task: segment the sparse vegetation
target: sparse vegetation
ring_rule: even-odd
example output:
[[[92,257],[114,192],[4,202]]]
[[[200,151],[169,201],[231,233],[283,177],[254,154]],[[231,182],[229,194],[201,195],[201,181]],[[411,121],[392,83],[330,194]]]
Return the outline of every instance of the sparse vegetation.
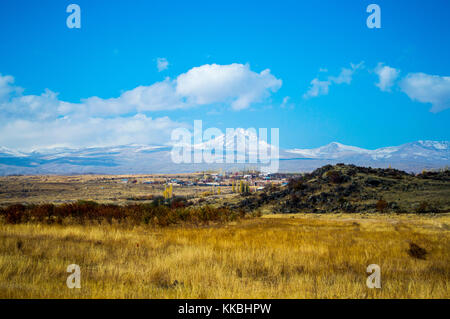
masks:
[[[276,215],[205,227],[151,227],[144,225],[86,225],[0,224],[0,298],[449,298],[450,244],[448,231],[442,225],[450,225],[450,217],[446,214],[433,217],[425,215],[396,215],[376,214],[370,218],[359,214],[296,215]],[[374,263],[381,267],[382,289],[368,289],[366,285],[366,267]],[[66,288],[67,266],[74,263],[81,267],[81,289]],[[426,258],[422,258],[422,249],[427,250]],[[415,243],[420,249],[416,248],[408,243]]]

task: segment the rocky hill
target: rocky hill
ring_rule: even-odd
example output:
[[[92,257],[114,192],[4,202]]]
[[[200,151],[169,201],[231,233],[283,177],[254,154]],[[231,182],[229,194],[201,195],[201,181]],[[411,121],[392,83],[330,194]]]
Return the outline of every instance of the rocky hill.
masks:
[[[324,166],[311,172],[290,180],[289,185],[280,187],[268,186],[263,191],[246,195],[237,203],[224,205],[247,211],[255,211],[259,210],[266,213],[325,213],[329,212],[364,213],[380,212],[385,213],[435,213],[450,212],[450,171],[432,172],[424,172],[418,175],[411,174],[395,169],[378,169],[362,167],[351,165],[338,164]]]

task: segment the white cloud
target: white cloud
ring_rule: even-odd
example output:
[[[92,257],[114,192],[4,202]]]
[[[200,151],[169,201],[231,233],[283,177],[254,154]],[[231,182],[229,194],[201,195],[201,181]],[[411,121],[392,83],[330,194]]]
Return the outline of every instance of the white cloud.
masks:
[[[5,97],[9,96],[9,95],[11,91],[11,85],[14,81],[14,78],[11,76],[2,76],[0,73],[0,100]]]
[[[329,87],[333,84],[343,84],[341,83],[349,84],[351,83],[353,75],[357,70],[364,67],[363,62],[358,63],[360,64],[354,65],[356,64],[351,64],[351,68],[342,68],[340,74],[337,76],[329,76],[327,80],[322,81],[317,78],[313,79],[310,83],[311,85],[308,90],[302,97],[306,99],[323,95],[327,95],[329,92]]]
[[[167,59],[165,58],[157,58],[156,62],[157,66],[158,72],[160,72],[164,70],[168,69],[169,63]]]
[[[432,105],[431,112],[436,113],[444,110],[450,108],[450,77],[446,76],[429,75],[424,73],[410,73],[401,81],[400,86],[401,90],[408,95],[412,99],[424,103],[431,103]]]
[[[22,95],[11,97],[10,100],[0,104],[0,111],[3,117],[8,117],[26,119],[44,120],[50,118],[60,115],[58,108],[67,103],[65,102],[59,101],[56,93],[55,93],[47,89],[40,95]]]
[[[395,82],[395,81],[398,77],[400,71],[394,68],[388,66],[384,66],[383,63],[378,63],[378,64],[374,71],[378,75],[379,79],[378,83],[374,84],[381,89],[380,90],[382,91],[390,91]]]
[[[424,103],[430,103],[432,106],[430,112],[437,113],[446,109],[450,108],[450,77],[446,76],[430,75],[423,73],[410,73],[399,82],[400,89],[412,99],[412,100]],[[375,72],[379,78],[379,82],[375,84],[383,91],[390,91],[394,84],[400,73],[400,70],[378,63]]]
[[[26,119],[16,119],[5,122],[0,125],[0,145],[10,148],[28,151],[35,149],[57,146],[72,147],[98,147],[130,144],[134,143],[141,144],[159,144],[166,143],[170,138],[170,133],[172,129],[185,126],[185,124],[172,121],[168,117],[152,118],[142,114],[137,114],[130,117],[100,118],[93,117],[83,118],[73,118],[68,116],[44,121],[37,121]]]
[[[196,105],[189,105],[183,102],[183,98],[176,93],[176,83],[168,78],[164,81],[155,83],[149,86],[140,86],[131,90],[124,92],[117,98],[102,99],[98,97],[92,97],[82,100],[80,104],[66,104],[65,109],[65,113],[78,113],[82,112],[91,115],[103,116],[127,114],[135,112],[160,111],[185,108],[194,106]]]
[[[341,72],[337,77],[331,76],[329,78],[330,81],[334,83],[339,84],[345,83],[346,84],[350,84],[352,80],[352,78],[354,71],[353,69],[343,68],[341,71]]]
[[[277,79],[267,70],[257,73],[250,70],[249,66],[240,64],[222,65],[213,64],[194,68],[173,80],[169,78],[148,86],[140,86],[123,93],[118,97],[105,99],[94,96],[83,100],[79,103],[73,103],[60,100],[58,94],[47,89],[40,95],[23,95],[18,88],[12,86],[14,79],[10,76],[0,76],[0,145],[18,149],[63,145],[72,147],[95,146],[103,146],[134,143],[148,144],[159,143],[169,140],[170,129],[186,125],[175,122],[167,117],[153,118],[144,113],[155,111],[166,111],[218,103],[228,105],[237,110],[246,108],[255,103],[261,102],[281,86],[281,80]]]
[[[281,106],[283,108],[287,107],[290,99],[290,96],[286,96],[285,98],[284,96]]]
[[[13,93],[19,93],[22,91],[21,88],[13,86],[14,81],[14,77],[8,75],[4,76],[3,77],[1,73],[0,75],[0,102],[6,99]]]
[[[329,86],[331,85],[331,81],[327,80],[328,81],[321,81],[316,78],[311,81],[311,85],[307,92],[302,96],[305,98],[309,98],[316,97],[320,95],[327,95],[329,91]]]
[[[356,70],[360,69],[364,67],[364,62],[360,62],[360,63],[356,65],[352,63],[350,64],[352,68],[343,68],[341,69],[341,73],[336,77],[330,76],[328,79],[334,83],[339,84],[345,83],[346,84],[350,84],[352,80],[353,75],[356,71]]]
[[[141,113],[140,110],[152,105],[155,109],[172,106],[167,100],[165,105],[155,97],[163,99],[166,82],[161,82],[149,87],[140,87],[126,92],[116,99],[103,99],[96,97],[89,98],[79,103],[70,103],[59,100],[57,94],[49,90],[40,95],[26,95],[11,97],[9,101],[0,104],[0,145],[15,149],[29,150],[35,148],[50,147],[55,145],[71,147],[106,146],[135,143],[142,144],[156,144],[168,142],[171,129],[185,125],[172,121],[167,117],[153,118]],[[149,95],[149,104],[144,103],[147,95]]]
[[[187,98],[188,102],[198,105],[212,104],[217,103],[230,103],[233,109],[238,110],[247,108],[253,103],[261,102],[265,98],[269,96],[271,92],[275,92],[282,86],[282,81],[273,76],[268,69],[258,73],[251,71],[249,65],[235,64],[226,65],[209,64],[193,68],[187,72],[178,76],[176,91],[179,95]]]
[[[261,102],[281,87],[282,81],[276,78],[267,69],[259,73],[251,71],[248,65],[236,64],[226,65],[209,64],[193,68],[187,72],[180,75],[174,80],[167,78],[163,81],[155,83],[149,86],[141,86],[125,92],[117,98],[102,99],[97,97],[92,97],[83,100],[79,103],[64,103],[58,107],[62,114],[84,113],[93,116],[99,116],[127,114],[134,112],[141,112],[171,110],[193,107],[217,103],[229,104],[235,110],[247,108],[254,103]]]

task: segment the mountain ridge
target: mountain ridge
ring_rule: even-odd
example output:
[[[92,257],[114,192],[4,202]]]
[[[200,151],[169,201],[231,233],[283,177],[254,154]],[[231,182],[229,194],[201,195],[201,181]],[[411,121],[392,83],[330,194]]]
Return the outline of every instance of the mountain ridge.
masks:
[[[60,147],[40,149],[35,149],[29,152],[20,151],[0,146],[0,175],[23,174],[83,174],[87,173],[108,174],[171,173],[181,173],[221,168],[232,169],[239,169],[257,166],[257,164],[208,164],[204,163],[196,164],[176,164],[171,161],[171,145],[153,145],[129,144],[115,146],[78,148]],[[280,171],[302,172],[312,170],[326,164],[344,163],[375,167],[391,167],[412,172],[419,172],[424,169],[434,169],[443,167],[450,164],[450,142],[445,141],[420,140],[395,146],[384,147],[372,150],[342,144],[338,142],[333,142],[317,148],[305,149],[280,149],[263,141],[259,141],[258,145],[268,146],[279,151]],[[229,149],[223,136],[193,146],[193,149],[213,147],[219,143],[224,142],[225,150]]]

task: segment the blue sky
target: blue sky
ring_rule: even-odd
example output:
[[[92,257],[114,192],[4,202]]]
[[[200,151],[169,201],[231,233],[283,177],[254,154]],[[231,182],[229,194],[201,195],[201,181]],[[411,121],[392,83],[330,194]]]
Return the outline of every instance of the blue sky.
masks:
[[[121,143],[164,143],[175,126],[193,125],[193,119],[202,119],[204,127],[233,128],[280,128],[280,145],[285,148],[302,148],[317,147],[334,141],[371,149],[424,139],[449,140],[450,104],[450,36],[450,1],[260,1],[81,1],[32,1],[10,0],[0,2],[0,146],[22,149],[50,146],[88,146]],[[81,6],[81,29],[68,29],[66,8],[71,2]],[[381,6],[381,29],[368,29],[366,8],[371,2]],[[157,70],[157,58],[168,61],[167,69]],[[138,107],[128,107],[138,93],[140,98]]]

